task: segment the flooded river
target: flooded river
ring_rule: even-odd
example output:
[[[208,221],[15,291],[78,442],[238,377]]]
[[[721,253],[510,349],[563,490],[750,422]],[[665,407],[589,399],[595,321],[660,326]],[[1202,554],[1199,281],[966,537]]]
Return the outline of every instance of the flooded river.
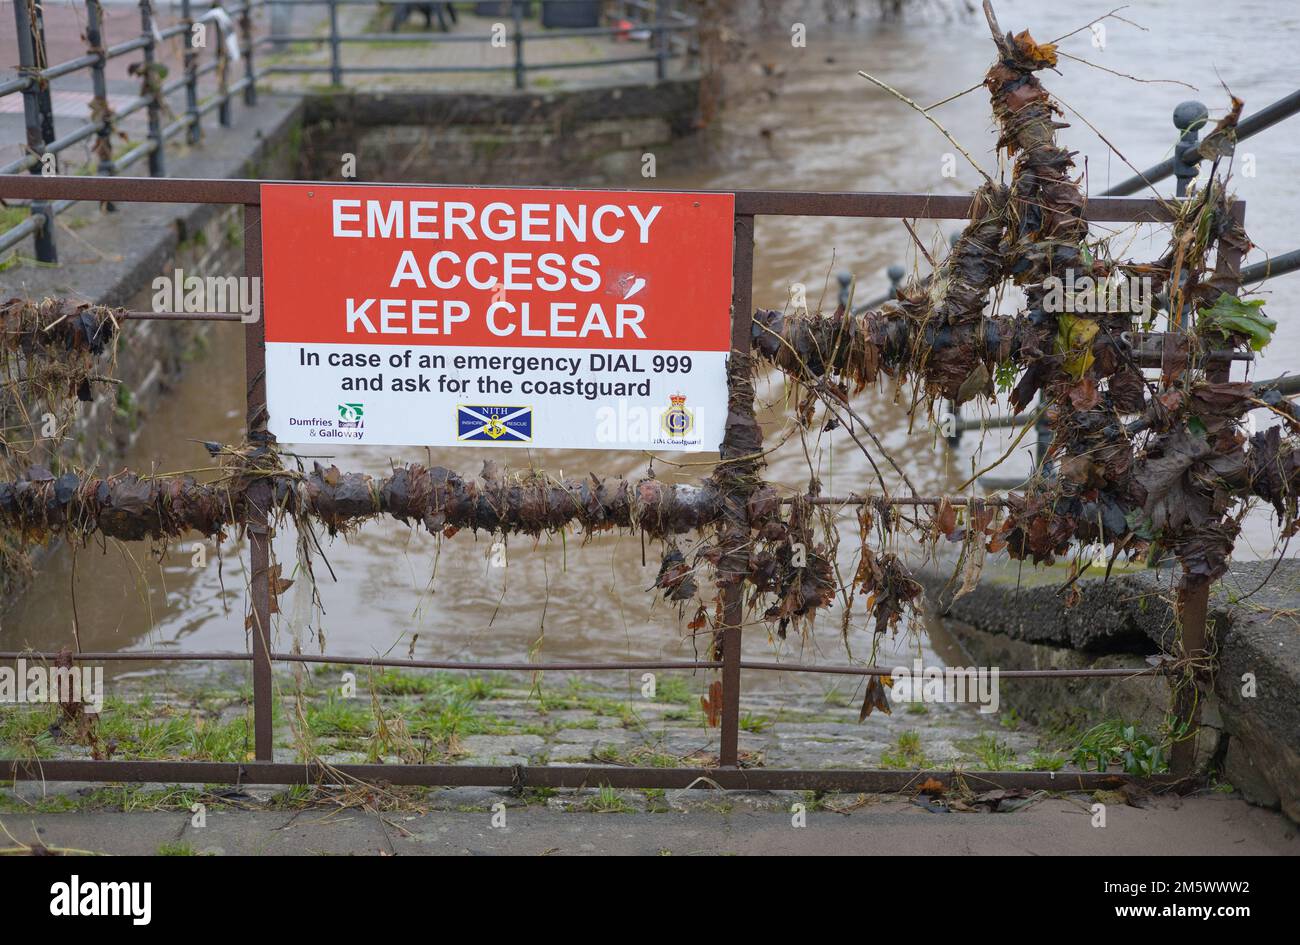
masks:
[[[463,533],[443,542],[393,523],[374,523],[325,547],[337,581],[317,565],[325,615],[303,631],[306,651],[317,652],[322,626],[330,653],[467,659],[691,657],[696,648],[674,610],[645,592],[657,572],[658,550],[634,536],[510,541],[505,569],[489,567],[490,538]],[[756,61],[737,70],[732,101],[711,130],[659,157],[656,188],[967,192],[979,182],[966,161],[944,162],[952,147],[924,119],[854,74],[865,69],[927,105],[979,83],[991,60],[992,49],[982,17],[895,25],[810,22],[807,48],[793,48],[784,33],[758,44]],[[1081,113],[1141,168],[1169,156],[1175,135],[1169,113],[1184,98],[1202,98],[1218,116],[1227,102],[1219,79],[1247,101],[1247,114],[1294,90],[1294,70],[1287,70],[1300,7],[1251,1],[1233,5],[1230,25],[1222,3],[1137,1],[1123,13],[1147,29],[1107,20],[1104,49],[1095,48],[1088,30],[1063,42],[1066,52],[1145,79],[1180,79],[1198,88],[1135,82],[1067,59],[1043,80],[1051,92]],[[203,568],[192,568],[189,542],[155,560],[144,546],[82,549],[75,566],[66,548],[52,556],[30,592],[8,612],[0,629],[0,649],[57,647],[71,642],[74,596],[83,649],[243,650],[247,549],[231,541]],[[835,304],[837,269],[856,273],[860,301],[885,290],[887,265],[925,270],[897,221],[765,218],[756,229],[755,305],[782,308],[794,283],[805,284],[810,306]],[[239,326],[215,325],[208,354],[148,423],[127,461],[132,467],[182,470],[207,465],[207,456],[193,440],[236,442],[242,437],[242,343]],[[1298,238],[1300,140],[1291,124],[1273,128],[1240,147],[1253,156],[1256,177],[1237,177],[1238,194],[1248,201],[1247,228],[1259,248],[1273,255],[1294,249]],[[909,432],[905,411],[889,392],[864,392],[856,405],[923,491],[954,489],[972,469],[1000,455],[1009,439],[991,433],[979,457],[974,434],[953,453],[926,428]],[[847,436],[808,437],[809,454],[829,495],[875,488],[867,463]],[[940,121],[986,170],[997,168],[987,97],[981,88],[936,110]],[[1041,42],[1069,33],[1111,6],[1002,1],[997,5],[1004,28],[1029,26]],[[437,451],[340,447],[333,460],[341,467],[384,474],[391,461],[433,461],[473,475],[490,451],[469,449]],[[779,644],[758,628],[745,637],[747,656],[842,662],[839,614],[823,614],[812,637]],[[1252,370],[1258,378],[1300,369],[1298,306],[1284,294],[1290,275],[1275,282],[1267,311],[1281,323],[1269,352]],[[508,455],[552,472],[642,475],[650,462],[642,453],[552,452]],[[1133,173],[1081,120],[1062,133],[1095,194]],[[771,458],[769,476],[796,489],[806,486],[810,468],[796,436]],[[669,454],[652,466],[659,477],[694,479],[708,471],[708,455]],[[1266,556],[1273,547],[1269,521],[1259,514],[1250,521],[1238,555]],[[769,446],[783,432],[782,385],[761,383]],[[855,657],[866,658],[871,641],[859,605],[848,641]],[[958,225],[921,222],[917,232],[928,245],[941,246]],[[275,544],[287,575],[294,565],[293,535],[281,534]],[[1031,461],[1022,449],[998,473],[1024,475]],[[275,649],[290,648],[290,619],[278,626]],[[749,686],[795,686],[769,674],[746,681]],[[850,574],[854,564],[847,540],[840,568]],[[1140,234],[1133,234],[1132,255],[1148,254]],[[286,618],[296,605],[292,588],[282,599]],[[633,174],[612,186],[644,186]],[[910,646],[900,634],[896,655]]]

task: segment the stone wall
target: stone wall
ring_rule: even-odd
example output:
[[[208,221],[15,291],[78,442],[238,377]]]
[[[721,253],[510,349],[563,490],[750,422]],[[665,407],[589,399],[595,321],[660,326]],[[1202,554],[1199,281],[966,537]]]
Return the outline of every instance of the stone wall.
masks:
[[[1229,573],[1212,588],[1208,633],[1218,661],[1211,691],[1205,693],[1197,758],[1255,803],[1279,809],[1300,823],[1300,615],[1300,559],[1235,563]],[[1055,583],[1026,587],[1016,585],[1013,571],[1002,576],[989,569],[975,591],[954,601],[943,576],[921,576],[931,601],[974,660],[984,665],[1017,668],[1140,665],[1140,655],[1169,652],[1176,628],[1173,608],[1175,572],[1152,570],[1078,582],[1083,596],[1074,608],[1065,609]],[[1098,721],[1119,716],[1158,727],[1169,705],[1163,680],[1089,680],[1061,682],[1008,680],[1004,701],[1030,720],[1051,721],[1051,713],[1068,707]]]
[[[367,92],[318,93],[306,101],[306,135],[297,172],[302,179],[341,180],[343,154],[355,155],[357,180],[392,182],[437,182],[471,184],[587,184],[609,182],[629,186],[641,181],[641,154],[690,133],[695,128],[699,90],[698,79],[556,92],[426,94]]]

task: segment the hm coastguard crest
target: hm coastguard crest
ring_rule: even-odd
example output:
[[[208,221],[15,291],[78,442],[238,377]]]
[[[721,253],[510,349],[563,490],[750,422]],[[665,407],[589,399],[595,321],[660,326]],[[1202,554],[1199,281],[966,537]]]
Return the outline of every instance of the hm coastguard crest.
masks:
[[[661,422],[662,429],[669,437],[683,437],[690,433],[693,428],[694,422],[693,412],[686,407],[686,395],[674,394],[670,396],[671,406],[664,412]]]

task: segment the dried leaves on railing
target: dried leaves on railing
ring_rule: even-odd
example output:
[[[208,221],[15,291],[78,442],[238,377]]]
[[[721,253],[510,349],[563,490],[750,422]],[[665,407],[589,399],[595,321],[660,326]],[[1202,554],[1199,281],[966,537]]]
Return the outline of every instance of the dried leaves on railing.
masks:
[[[1232,349],[1261,348],[1275,325],[1260,312],[1260,302],[1237,299],[1237,260],[1251,245],[1218,177],[1174,209],[1170,249],[1150,264],[1111,260],[1106,239],[1090,240],[1084,215],[1085,197],[1072,177],[1073,156],[1055,142],[1062,112],[1034,73],[1056,65],[1056,52],[1027,33],[1002,34],[986,4],[999,59],[985,76],[1002,148],[1013,162],[1009,188],[988,182],[976,193],[971,219],[950,255],[931,277],[902,286],[896,299],[865,313],[797,314],[758,310],[751,344],[758,355],[813,391],[863,388],[884,372],[913,383],[928,411],[936,398],[964,401],[993,393],[993,376],[1020,375],[1009,395],[1013,410],[1023,410],[1039,395],[1052,437],[1048,455],[1055,469],[1009,500],[1009,513],[985,547],[1047,564],[1077,545],[1112,544],[1117,553],[1167,549],[1178,557],[1189,580],[1208,580],[1223,574],[1239,526],[1234,510],[1252,496],[1270,501],[1287,533],[1296,532],[1296,446],[1278,430],[1253,440],[1248,452],[1240,421],[1248,411],[1264,404],[1248,383],[1228,383],[1225,356]],[[1146,306],[1162,292],[1172,332],[1163,336],[1159,380],[1145,377],[1127,334],[1135,327],[1134,308],[1115,305],[1115,286],[1130,279],[1149,279]],[[1024,290],[1024,309],[1014,317],[985,314],[991,288],[1007,282]],[[1229,154],[1241,103],[1237,99],[1212,134],[1220,142],[1206,156],[1216,161]],[[879,562],[865,549],[858,576],[879,574]],[[1274,397],[1276,411],[1294,421],[1296,412]]]
[[[191,530],[212,537],[247,520],[247,488],[255,478],[271,479],[276,512],[320,523],[333,535],[382,516],[422,525],[432,533],[449,536],[462,529],[534,536],[573,525],[591,532],[628,527],[658,539],[704,527],[722,517],[722,499],[712,487],[671,484],[652,479],[556,479],[532,472],[506,474],[490,466],[479,479],[466,478],[446,468],[409,464],[380,479],[318,465],[307,474],[268,466],[245,472],[235,468],[222,480],[202,484],[189,475],[142,478],[129,472],[109,477],[83,477],[70,472],[59,476],[37,467],[15,481],[0,482],[0,526],[16,531],[28,541],[41,543],[56,535],[83,541],[96,535],[123,540],[178,538]]]
[[[95,360],[109,349],[117,335],[119,310],[86,304],[75,304],[63,299],[45,299],[39,302],[13,298],[0,304],[0,357],[4,358],[4,383],[22,382],[32,391],[39,393],[52,405],[71,397],[84,401],[91,400],[90,381],[102,373]]]

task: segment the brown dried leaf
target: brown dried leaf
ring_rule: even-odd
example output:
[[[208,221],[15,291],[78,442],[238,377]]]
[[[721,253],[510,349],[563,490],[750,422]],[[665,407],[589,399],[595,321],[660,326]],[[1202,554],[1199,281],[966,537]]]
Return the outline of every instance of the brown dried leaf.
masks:
[[[722,711],[723,693],[721,681],[715,680],[710,684],[707,696],[701,696],[700,703],[706,717],[706,726],[711,727],[716,727],[720,724]]]
[[[1100,403],[1101,397],[1095,379],[1090,376],[1084,376],[1080,381],[1069,388],[1067,395],[1070,402],[1077,412],[1090,411]]]
[[[1020,57],[1038,68],[1051,68],[1057,64],[1056,45],[1051,43],[1038,44],[1027,29],[1014,36],[1015,50]]]
[[[861,722],[870,715],[872,711],[878,709],[888,715],[893,714],[889,704],[886,682],[892,683],[891,678],[872,675],[867,678],[864,701],[860,711],[859,722]]]

